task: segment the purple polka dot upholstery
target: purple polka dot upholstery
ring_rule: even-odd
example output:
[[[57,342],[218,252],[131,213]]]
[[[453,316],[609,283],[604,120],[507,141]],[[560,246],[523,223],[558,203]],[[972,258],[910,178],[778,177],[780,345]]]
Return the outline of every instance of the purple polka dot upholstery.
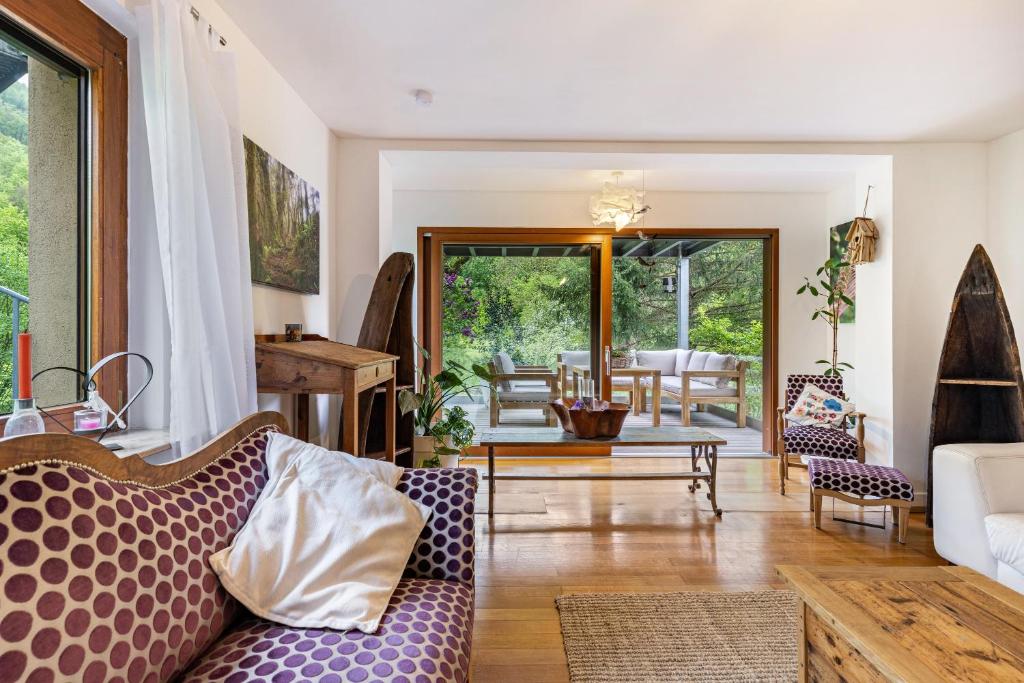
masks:
[[[185,669],[192,659],[215,641],[241,608],[221,587],[206,558],[229,543],[246,519],[265,481],[263,456],[268,428],[253,433],[205,469],[175,485],[158,488],[115,482],[81,467],[57,463],[20,466],[0,476],[0,681],[166,681]]]
[[[260,618],[244,622],[218,643],[183,677],[183,683],[261,681],[316,681],[320,683],[365,682],[387,681],[391,683],[440,682],[465,682],[468,677],[473,619],[473,591],[468,585],[454,581],[402,579],[376,633],[367,635],[357,631],[341,632],[327,630],[286,628]]]
[[[807,384],[812,384],[824,391],[838,398],[846,399],[842,377],[828,377],[824,375],[808,374],[787,375],[787,383],[785,399],[785,412],[789,413]]]
[[[416,501],[433,509],[433,513],[424,528],[415,546],[405,573],[407,578],[427,578],[474,583],[474,505],[478,479],[474,469],[408,469],[404,473],[396,489]]]
[[[832,428],[813,426],[792,426],[786,428],[783,433],[783,442],[787,453],[805,455],[858,460],[858,443],[855,437],[844,431]]]
[[[55,461],[15,467],[0,476],[0,683],[11,681],[167,681],[187,670],[189,680],[464,681],[467,676],[472,631],[474,560],[473,516],[477,477],[474,470],[406,470],[397,489],[433,509],[376,635],[295,629],[252,618],[219,584],[207,558],[230,543],[247,518],[267,478],[264,457],[268,427],[252,433],[205,469],[173,485],[157,488],[110,480],[87,469]]]
[[[895,468],[827,458],[810,458],[808,464],[810,484],[812,489],[823,489],[860,497],[885,498],[910,501],[914,500],[914,491],[911,483],[902,472]]]

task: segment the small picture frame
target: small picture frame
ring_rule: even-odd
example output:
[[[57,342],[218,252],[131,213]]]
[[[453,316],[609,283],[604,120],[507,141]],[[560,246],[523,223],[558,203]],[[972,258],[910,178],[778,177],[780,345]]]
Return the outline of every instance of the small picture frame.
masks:
[[[287,342],[298,342],[302,341],[303,334],[302,331],[302,324],[296,323],[289,324],[285,324],[285,337]]]

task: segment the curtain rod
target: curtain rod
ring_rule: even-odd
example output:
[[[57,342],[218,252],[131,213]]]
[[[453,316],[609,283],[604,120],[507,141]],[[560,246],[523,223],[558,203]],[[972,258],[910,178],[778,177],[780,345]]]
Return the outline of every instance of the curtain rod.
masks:
[[[200,20],[201,16],[197,9],[194,6],[190,6],[190,12],[196,21]],[[218,33],[219,42],[221,46],[227,46],[227,42],[225,38]],[[215,31],[211,23],[208,30],[211,32]]]

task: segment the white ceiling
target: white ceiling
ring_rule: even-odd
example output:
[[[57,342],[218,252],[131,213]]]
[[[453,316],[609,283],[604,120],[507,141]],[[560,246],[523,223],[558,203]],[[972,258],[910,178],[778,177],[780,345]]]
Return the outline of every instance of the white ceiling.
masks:
[[[988,140],[1024,126],[1024,0],[431,0],[218,0],[236,23],[330,127],[343,135],[402,138],[573,140],[841,141]],[[410,93],[420,87],[435,92],[432,107],[417,106]]]
[[[891,159],[880,155],[739,154],[621,154],[546,152],[462,152],[401,150],[384,152],[391,169],[392,187],[396,190],[456,191],[595,192],[605,182],[614,182],[613,170],[622,171],[619,183],[653,191],[724,192],[827,192],[854,181],[857,170]]]

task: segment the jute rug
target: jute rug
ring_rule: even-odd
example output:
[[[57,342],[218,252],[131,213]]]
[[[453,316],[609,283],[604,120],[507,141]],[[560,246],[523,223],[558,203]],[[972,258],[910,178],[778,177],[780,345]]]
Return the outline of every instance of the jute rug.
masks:
[[[797,598],[789,591],[759,591],[755,592],[590,593],[561,595],[556,599],[572,683],[637,683],[794,681],[797,674]]]

